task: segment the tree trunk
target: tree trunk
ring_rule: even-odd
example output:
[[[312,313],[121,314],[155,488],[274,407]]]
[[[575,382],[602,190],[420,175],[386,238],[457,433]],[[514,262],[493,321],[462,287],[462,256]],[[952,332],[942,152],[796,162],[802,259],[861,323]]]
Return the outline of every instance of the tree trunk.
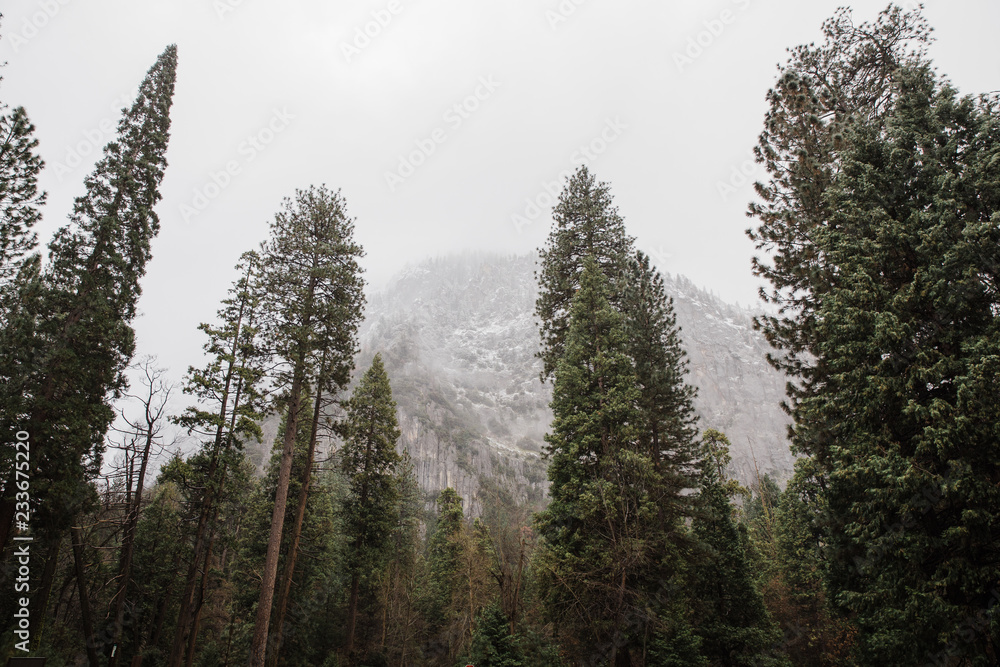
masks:
[[[198,602],[194,614],[192,628],[189,637],[187,649],[186,667],[192,667],[194,659],[195,648],[200,624],[200,618],[204,603],[206,594],[212,558],[212,554],[215,538],[214,534],[210,539],[208,544],[202,576]]]
[[[359,574],[355,573],[352,578],[351,591],[349,601],[347,625],[347,636],[345,646],[345,657],[349,657],[354,647],[354,640],[359,589]]]
[[[147,413],[146,437],[133,498],[126,521],[122,542],[122,553],[119,570],[120,583],[114,599],[114,629],[113,644],[116,645],[120,642],[124,619],[124,608],[131,572],[134,550],[135,535],[140,513],[144,481],[148,463],[149,455],[154,436],[155,419],[150,417],[149,404],[147,404]],[[118,667],[120,659],[120,652],[115,650],[109,662],[108,667]]]
[[[306,463],[303,468],[296,515],[292,531],[292,541],[286,560],[286,565],[278,598],[272,654],[268,662],[271,667],[277,667],[278,655],[282,641],[282,635],[288,600],[293,579],[301,533],[311,480],[319,420],[322,402],[323,375],[317,384]]]
[[[211,513],[213,502],[213,480],[218,464],[219,453],[217,448],[211,459],[207,477],[209,481],[203,499],[195,534],[192,556],[185,579],[185,586],[182,593],[173,643],[167,663],[168,667],[180,667],[184,659],[184,648],[191,621],[193,600],[198,580],[198,574],[208,519]]]
[[[183,657],[185,637],[191,624],[191,609],[194,595],[208,517],[212,514],[216,491],[215,478],[220,454],[224,447],[228,447],[229,442],[223,442],[226,438],[225,427],[227,412],[230,414],[229,439],[231,439],[243,388],[242,377],[237,382],[231,411],[229,407],[230,395],[247,302],[244,297],[240,303],[231,349],[232,359],[227,367],[226,378],[220,402],[219,418],[220,422],[215,434],[213,451],[207,476],[208,484],[204,496],[195,535],[193,555],[187,573],[178,616],[173,645],[167,663],[169,667],[180,667]],[[218,483],[220,494],[225,478],[225,471]],[[242,356],[241,371],[246,365],[246,358]],[[252,269],[252,264],[247,273],[247,285]]]
[[[44,567],[41,583],[34,613],[38,624],[35,634],[36,647],[40,645],[44,630],[45,620],[49,617],[45,614],[53,583],[62,539],[62,535],[58,535],[53,541],[49,548]]]
[[[249,660],[249,667],[264,667],[267,647],[268,633],[276,579],[279,553],[283,529],[295,442],[301,405],[301,394],[304,383],[305,367],[305,352],[300,350],[293,373],[293,379],[290,390],[288,414],[276,490],[275,502],[269,535],[264,568],[262,574],[261,587]]]
[[[71,532],[77,583],[79,592],[82,622],[86,641],[86,651],[90,667],[100,667],[96,650],[92,616],[90,608],[89,597],[87,592],[83,559],[83,541],[81,528],[73,525]]]

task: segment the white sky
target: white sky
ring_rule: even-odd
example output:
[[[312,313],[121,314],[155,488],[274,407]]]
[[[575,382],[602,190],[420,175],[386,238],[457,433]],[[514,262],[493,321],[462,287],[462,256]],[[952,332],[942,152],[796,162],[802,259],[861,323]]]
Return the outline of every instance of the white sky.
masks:
[[[231,0],[3,0],[0,100],[28,109],[47,167],[40,180],[50,199],[38,232],[43,244],[62,223],[108,136],[100,128],[115,124],[144,74],[167,44],[178,43],[179,65],[167,168],[159,211],[162,227],[146,277],[137,328],[140,354],[156,353],[175,379],[200,358],[199,322],[211,319],[232,279],[237,256],[265,239],[268,220],[295,188],[322,183],[341,189],[357,222],[356,236],[366,249],[367,279],[378,287],[403,264],[463,249],[527,252],[542,245],[551,222],[547,206],[532,219],[528,199],[546,203],[545,184],[570,168],[577,149],[606,135],[590,165],[600,179],[608,181],[630,231],[664,271],[683,274],[732,302],[750,305],[757,295],[749,264],[754,248],[744,234],[751,179],[731,181],[733,170],[746,165],[765,113],[764,97],[787,47],[821,39],[820,25],[844,1],[694,0],[369,0],[358,2]],[[930,51],[936,65],[964,94],[1000,89],[1000,4],[996,0],[930,1],[924,11],[938,38]],[[399,168],[399,157],[417,150],[417,141],[435,150],[412,174],[390,190],[385,174]],[[348,58],[343,47],[380,15],[384,24],[370,40]],[[194,199],[229,162],[240,170],[223,189],[207,188],[211,201]],[[885,1],[854,2],[856,22],[873,19]],[[698,39],[705,45],[691,62],[679,67],[676,57]],[[479,97],[464,118],[451,108],[478,92]],[[258,151],[245,141],[260,132],[269,143]],[[205,208],[185,221],[183,205]],[[719,193],[720,183],[736,186],[727,197]]]

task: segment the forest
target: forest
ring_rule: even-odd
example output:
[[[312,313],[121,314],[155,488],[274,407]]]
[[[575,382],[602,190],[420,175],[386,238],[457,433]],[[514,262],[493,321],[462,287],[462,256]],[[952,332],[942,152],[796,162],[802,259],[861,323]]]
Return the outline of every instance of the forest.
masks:
[[[766,474],[744,486],[731,472],[728,435],[700,424],[671,293],[615,206],[611,185],[582,165],[563,183],[536,269],[539,382],[551,384],[552,421],[545,436],[548,497],[522,501],[495,479],[481,478],[477,511],[451,487],[429,494],[417,485],[412,458],[402,447],[392,378],[380,354],[356,368],[367,292],[353,219],[342,191],[312,184],[294,191],[270,217],[268,237],[242,254],[216,318],[199,326],[204,352],[175,387],[153,358],[137,355],[134,319],[157,233],[179,52],[170,44],[153,63],[76,198],[69,220],[41,249],[35,230],[46,201],[34,128],[24,107],[0,104],[0,627],[0,659],[44,657],[47,665],[129,666],[510,667],[711,667],[817,665],[984,666],[1000,664],[1000,320],[1000,95],[961,95],[926,56],[932,30],[919,10],[890,6],[872,21],[855,25],[846,7],[823,23],[823,42],[791,48],[774,81],[754,154],[764,173],[747,211],[766,311],[753,323],[772,346],[767,361],[786,374],[794,473],[784,488]],[[165,433],[179,428],[198,444],[191,452],[170,446]],[[271,453],[260,472],[248,452],[262,445]],[[264,441],[268,419],[280,422],[274,441]],[[189,407],[175,414],[168,406],[180,394]]]

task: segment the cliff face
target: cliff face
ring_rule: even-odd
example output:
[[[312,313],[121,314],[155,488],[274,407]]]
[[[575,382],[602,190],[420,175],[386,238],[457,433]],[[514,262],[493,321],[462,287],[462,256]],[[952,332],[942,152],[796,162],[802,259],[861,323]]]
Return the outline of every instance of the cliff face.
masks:
[[[533,312],[536,293],[534,256],[511,257],[469,255],[428,261],[402,271],[382,293],[371,295],[360,335],[362,350],[358,368],[362,373],[376,352],[382,353],[399,409],[401,445],[412,456],[421,488],[430,495],[452,485],[466,501],[466,509],[476,513],[496,487],[505,489],[520,501],[542,502],[546,493],[545,462],[539,457],[550,421],[551,386],[539,382],[540,362],[534,357],[539,340]],[[744,484],[754,480],[755,467],[783,482],[790,474],[793,460],[784,437],[787,419],[780,407],[785,379],[765,362],[767,343],[751,326],[751,314],[727,305],[680,279],[666,278],[691,362],[689,380],[700,389],[696,404],[702,428],[713,427],[726,432],[733,444],[733,472]]]

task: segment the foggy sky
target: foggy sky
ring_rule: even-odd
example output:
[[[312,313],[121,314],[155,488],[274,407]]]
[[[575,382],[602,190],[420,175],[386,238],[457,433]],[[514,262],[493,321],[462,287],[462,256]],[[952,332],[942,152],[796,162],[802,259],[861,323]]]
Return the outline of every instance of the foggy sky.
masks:
[[[47,166],[40,183],[50,196],[38,232],[43,245],[64,222],[83,182],[147,69],[167,44],[178,43],[179,64],[166,176],[158,209],[162,226],[143,285],[137,329],[139,354],[156,353],[175,379],[200,358],[199,322],[212,320],[241,253],[265,240],[268,221],[294,189],[322,183],[342,190],[363,246],[368,280],[378,287],[405,263],[466,249],[526,253],[544,243],[559,177],[585,160],[600,180],[608,181],[629,230],[662,270],[685,275],[731,302],[752,305],[758,289],[749,269],[754,249],[744,233],[752,180],[765,174],[749,160],[765,111],[764,97],[789,46],[821,39],[820,26],[842,0],[804,3],[787,0],[652,1],[626,0],[372,0],[361,2],[230,0],[3,0],[0,100],[27,108]],[[963,94],[1000,89],[1000,4],[993,0],[958,2],[931,0],[924,11],[937,36],[929,55]],[[885,1],[853,2],[855,21],[873,20]]]

